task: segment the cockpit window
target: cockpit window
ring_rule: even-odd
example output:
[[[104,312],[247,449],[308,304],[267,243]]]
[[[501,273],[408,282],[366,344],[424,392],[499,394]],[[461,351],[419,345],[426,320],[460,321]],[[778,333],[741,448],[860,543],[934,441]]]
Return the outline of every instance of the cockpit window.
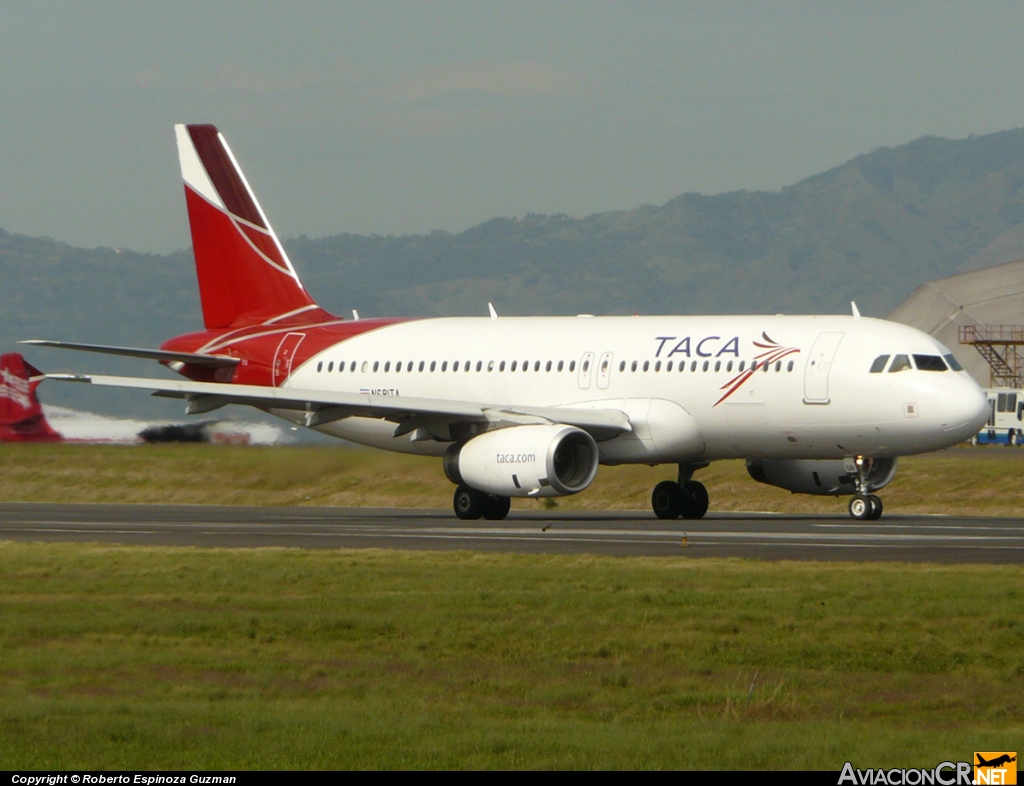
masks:
[[[963,368],[956,359],[953,354],[948,354],[943,357],[949,366],[953,371],[962,371]]]
[[[889,373],[893,373],[911,369],[912,367],[908,356],[903,354],[897,354],[894,358],[889,368]]]
[[[880,373],[884,370],[885,366],[891,356],[887,354],[878,356],[873,362],[870,368],[870,373]]]
[[[915,364],[919,370],[926,371],[938,371],[940,372],[948,370],[946,364],[940,356],[924,355],[915,354],[913,357]]]

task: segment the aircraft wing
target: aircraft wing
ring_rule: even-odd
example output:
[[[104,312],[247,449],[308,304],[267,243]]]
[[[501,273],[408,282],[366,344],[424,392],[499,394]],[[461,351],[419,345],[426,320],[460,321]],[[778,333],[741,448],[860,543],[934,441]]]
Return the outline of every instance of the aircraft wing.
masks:
[[[620,410],[563,406],[555,407],[532,407],[401,396],[393,396],[293,388],[279,388],[251,385],[81,374],[48,374],[48,379],[114,387],[151,390],[153,395],[187,400],[187,414],[201,414],[229,404],[249,405],[262,409],[292,410],[304,413],[305,426],[313,427],[348,417],[379,418],[397,423],[394,436],[412,435],[411,439],[431,439],[450,440],[450,426],[457,424],[530,423],[549,422],[575,426],[586,431],[599,441],[632,431],[628,416]]]

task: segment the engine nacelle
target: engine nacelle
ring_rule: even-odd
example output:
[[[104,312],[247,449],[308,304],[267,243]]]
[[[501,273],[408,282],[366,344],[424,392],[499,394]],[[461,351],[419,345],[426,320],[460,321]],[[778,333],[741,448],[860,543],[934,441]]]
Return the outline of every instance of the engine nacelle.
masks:
[[[443,459],[444,472],[451,482],[493,494],[512,497],[551,497],[575,494],[587,488],[596,475],[599,461],[599,452],[594,439],[586,432],[574,427],[562,425],[520,425],[488,432],[449,448]]]
[[[756,481],[785,489],[795,493],[836,496],[856,493],[856,467],[852,459],[834,460],[814,460],[748,459],[746,464],[749,475]],[[884,488],[894,477],[897,465],[897,458],[873,458],[867,477],[869,492]]]

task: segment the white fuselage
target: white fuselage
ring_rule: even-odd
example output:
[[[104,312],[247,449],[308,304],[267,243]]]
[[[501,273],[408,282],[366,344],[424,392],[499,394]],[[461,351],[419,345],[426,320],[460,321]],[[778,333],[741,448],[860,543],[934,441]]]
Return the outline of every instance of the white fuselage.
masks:
[[[897,456],[940,449],[970,438],[986,420],[988,409],[984,393],[964,371],[909,369],[871,373],[871,365],[880,355],[945,357],[950,351],[927,334],[897,323],[850,316],[653,316],[645,317],[535,317],[417,319],[376,329],[336,344],[294,369],[283,387],[479,402],[500,406],[579,407],[625,410],[633,431],[598,443],[602,463],[694,462],[728,458],[841,458],[847,456]],[[393,436],[395,423],[367,418],[347,418],[318,427],[323,433],[391,450],[440,455],[446,444]]]

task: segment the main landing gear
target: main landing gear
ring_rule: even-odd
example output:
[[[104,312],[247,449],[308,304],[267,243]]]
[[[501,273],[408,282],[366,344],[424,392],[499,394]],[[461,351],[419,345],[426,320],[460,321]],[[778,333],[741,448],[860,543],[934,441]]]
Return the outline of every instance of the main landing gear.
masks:
[[[651,500],[652,508],[656,516],[661,519],[676,519],[681,517],[687,519],[701,519],[708,510],[709,498],[705,485],[691,479],[693,471],[708,464],[697,465],[679,464],[678,481],[663,481],[654,488]]]
[[[856,493],[849,502],[849,512],[852,517],[859,520],[877,520],[881,517],[883,510],[882,500],[876,495],[869,493],[868,478],[871,467],[871,459],[861,456],[856,456],[854,460],[857,468],[855,483],[856,487]]]
[[[488,520],[504,520],[510,511],[511,501],[509,497],[491,494],[473,489],[464,485],[459,485],[454,492],[453,505],[456,516],[460,519],[467,520],[476,520],[482,517]]]

